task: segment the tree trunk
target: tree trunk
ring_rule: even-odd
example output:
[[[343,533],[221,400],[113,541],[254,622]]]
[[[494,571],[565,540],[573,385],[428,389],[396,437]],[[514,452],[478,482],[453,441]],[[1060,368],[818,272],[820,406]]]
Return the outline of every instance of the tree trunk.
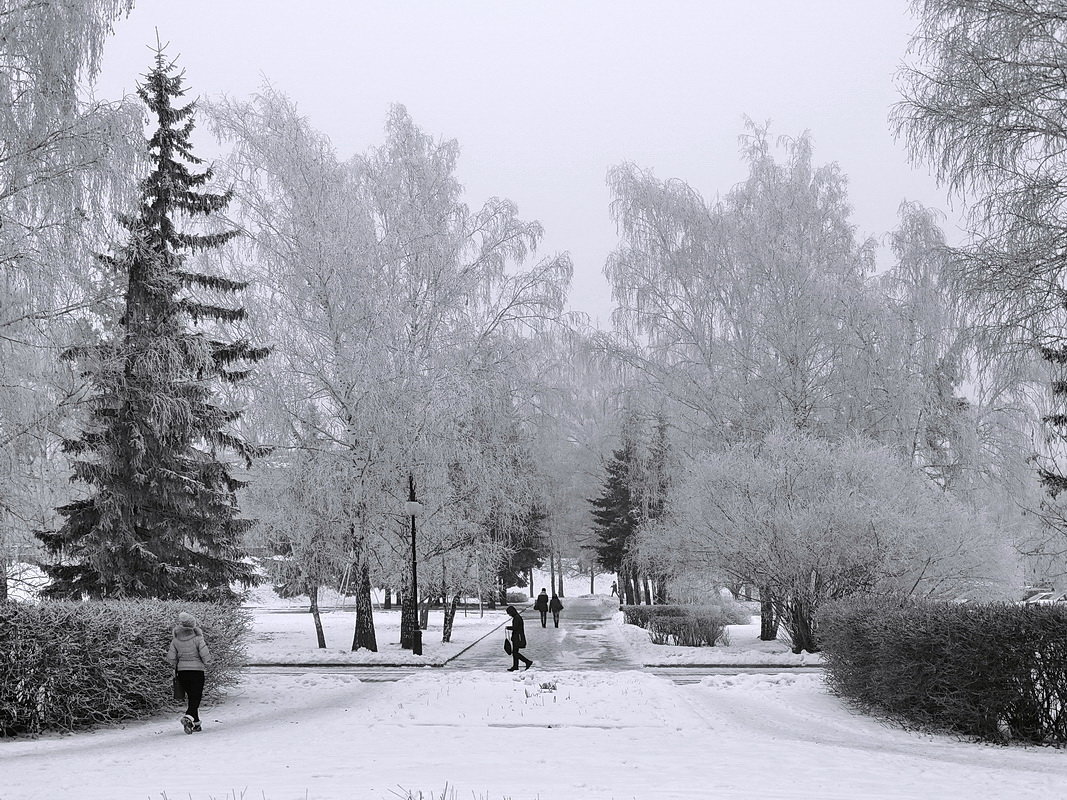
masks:
[[[390,587],[387,586],[383,588],[384,599],[383,597],[383,606],[382,606],[384,610],[391,610],[392,606],[391,599],[392,592]]]
[[[549,556],[550,576],[550,581],[551,593],[556,593],[557,589],[556,580],[555,555],[554,553],[550,552]],[[531,597],[533,594],[531,586]]]
[[[6,552],[0,551],[0,601],[4,601],[8,599],[8,561]]]
[[[503,606],[508,606],[507,591],[503,577],[498,577],[497,581],[499,597],[499,603]]]
[[[444,618],[442,638],[442,642],[450,642],[453,626],[454,619],[459,601],[459,594],[453,596],[451,602],[445,606],[444,613]]]
[[[373,616],[373,608],[369,570],[369,565],[361,559],[362,563],[357,568],[357,581],[355,597],[355,605],[356,611],[352,650],[367,649],[371,652],[377,652],[376,637]]]
[[[318,648],[322,649],[326,649],[326,642],[322,625],[318,601],[319,591],[319,586],[311,581],[306,581],[306,591],[309,597],[310,605],[310,611],[313,617],[317,638]]]
[[[787,610],[787,624],[792,641],[792,652],[798,654],[804,651],[815,653],[819,651],[816,641],[813,604],[807,600],[795,598],[789,602]]]
[[[772,594],[770,588],[766,586],[759,587],[761,615],[761,628],[760,639],[763,641],[773,641],[777,639],[778,625],[779,620],[775,610]]]
[[[564,590],[564,578],[562,560],[562,556],[560,553],[557,557],[558,567],[558,590],[557,594],[561,598],[565,597]]]
[[[642,578],[643,587],[645,602],[648,605],[652,605],[653,600],[649,582],[647,575],[643,575]]]
[[[628,572],[619,572],[618,577],[620,600],[625,598],[625,605],[635,605],[634,598],[634,592],[631,577]]]
[[[484,604],[484,606],[490,610],[496,610],[496,595],[495,590],[491,592],[487,593],[487,596],[483,598],[480,597]]]
[[[419,628],[422,630],[426,630],[428,626],[428,617],[431,603],[431,599],[427,597],[420,602],[419,617]]]
[[[595,592],[595,568],[591,562],[590,567],[590,589],[589,594],[594,596]]]
[[[638,605],[642,603],[641,585],[639,577],[635,569],[630,573],[629,580],[633,588],[634,605]]]
[[[533,593],[533,573],[532,568],[527,570],[526,575],[527,584],[528,592],[532,597]]]
[[[655,583],[655,602],[658,604],[668,604],[667,578],[664,576],[659,576]]]

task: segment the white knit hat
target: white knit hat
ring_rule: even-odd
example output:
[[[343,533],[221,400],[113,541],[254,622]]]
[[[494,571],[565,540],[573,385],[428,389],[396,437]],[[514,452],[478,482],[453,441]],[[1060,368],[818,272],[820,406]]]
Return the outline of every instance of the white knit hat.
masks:
[[[189,628],[197,627],[197,621],[192,615],[183,611],[178,614],[178,621],[181,626]]]

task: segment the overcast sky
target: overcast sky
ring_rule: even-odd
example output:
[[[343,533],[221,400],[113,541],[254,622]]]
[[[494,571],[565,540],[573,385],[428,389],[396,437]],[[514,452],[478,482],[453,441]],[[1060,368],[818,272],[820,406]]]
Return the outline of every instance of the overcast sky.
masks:
[[[861,235],[882,235],[894,226],[898,204],[905,198],[949,210],[927,170],[909,168],[903,147],[894,142],[886,116],[897,97],[893,81],[914,26],[905,0],[696,0],[690,2],[610,0],[364,2],[360,0],[139,0],[132,16],[116,25],[96,88],[96,97],[114,99],[129,91],[150,65],[156,30],[185,70],[192,94],[248,96],[266,80],[293,99],[344,159],[382,141],[388,105],[403,102],[420,128],[437,137],[458,139],[462,149],[458,171],[471,207],[496,194],[517,202],[522,218],[540,220],[546,233],[540,254],[569,250],[576,266],[570,306],[607,323],[612,301],[601,269],[618,236],[609,214],[605,177],[609,166],[629,160],[663,178],[681,178],[709,198],[724,193],[746,175],[736,147],[744,116],[771,123],[774,134],[813,134],[816,163],[838,162],[849,179],[854,221]]]

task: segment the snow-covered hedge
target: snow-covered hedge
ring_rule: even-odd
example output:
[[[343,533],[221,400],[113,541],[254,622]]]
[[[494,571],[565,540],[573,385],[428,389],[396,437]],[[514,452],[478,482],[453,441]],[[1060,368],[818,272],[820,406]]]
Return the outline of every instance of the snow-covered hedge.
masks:
[[[819,630],[828,683],[834,692],[864,707],[915,727],[935,727],[991,741],[1010,739],[1039,743],[1067,743],[1067,609],[1056,606],[1024,606],[1008,604],[957,604],[927,601],[892,604],[880,598],[854,598],[829,605],[820,612]]]
[[[55,730],[69,730],[101,722],[142,717],[162,711],[173,703],[171,696],[172,669],[165,658],[179,610],[187,610],[199,619],[214,658],[207,674],[205,697],[211,698],[238,681],[244,662],[243,646],[251,625],[251,614],[239,608],[225,605],[140,600],[75,603],[52,601],[29,605],[10,601],[0,602],[0,736]]]
[[[746,623],[750,620],[747,612],[738,605],[724,605],[639,605],[623,606],[622,610],[626,623],[639,626],[648,630],[652,642],[656,644],[698,647],[725,643],[725,625]]]

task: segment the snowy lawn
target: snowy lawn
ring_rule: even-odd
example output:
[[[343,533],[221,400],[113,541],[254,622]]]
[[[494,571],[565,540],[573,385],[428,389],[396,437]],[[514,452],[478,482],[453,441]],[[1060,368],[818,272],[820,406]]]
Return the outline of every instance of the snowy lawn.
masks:
[[[773,641],[760,641],[760,619],[756,615],[748,625],[727,625],[729,641],[728,646],[702,647],[685,647],[652,644],[647,629],[625,623],[623,612],[617,612],[614,619],[621,626],[624,636],[636,659],[646,666],[685,666],[689,665],[716,666],[766,665],[775,666],[817,666],[823,663],[822,655],[805,653],[793,654],[787,643],[781,640]]]
[[[310,613],[293,611],[274,611],[253,608],[253,630],[247,653],[249,664],[342,664],[441,665],[496,628],[505,624],[507,616],[502,610],[486,611],[481,617],[476,609],[466,612],[457,610],[450,643],[442,643],[443,611],[430,611],[428,629],[423,632],[423,656],[417,656],[399,646],[400,611],[396,609],[387,611],[374,609],[374,618],[378,653],[365,650],[351,651],[355,620],[354,610],[332,610],[321,614],[327,649],[318,649],[313,618]]]
[[[905,732],[853,713],[828,694],[815,674],[721,677],[684,687],[639,672],[531,672],[520,674],[430,671],[393,683],[364,683],[345,675],[257,676],[218,707],[206,709],[204,733],[185,736],[173,716],[75,735],[0,742],[0,796],[5,800],[225,799],[272,800],[396,799],[412,791],[437,798],[447,785],[456,798],[530,800],[656,798],[790,798],[797,800],[881,798],[954,800],[1063,797],[1067,779],[1067,753],[1055,750],[994,747]]]

